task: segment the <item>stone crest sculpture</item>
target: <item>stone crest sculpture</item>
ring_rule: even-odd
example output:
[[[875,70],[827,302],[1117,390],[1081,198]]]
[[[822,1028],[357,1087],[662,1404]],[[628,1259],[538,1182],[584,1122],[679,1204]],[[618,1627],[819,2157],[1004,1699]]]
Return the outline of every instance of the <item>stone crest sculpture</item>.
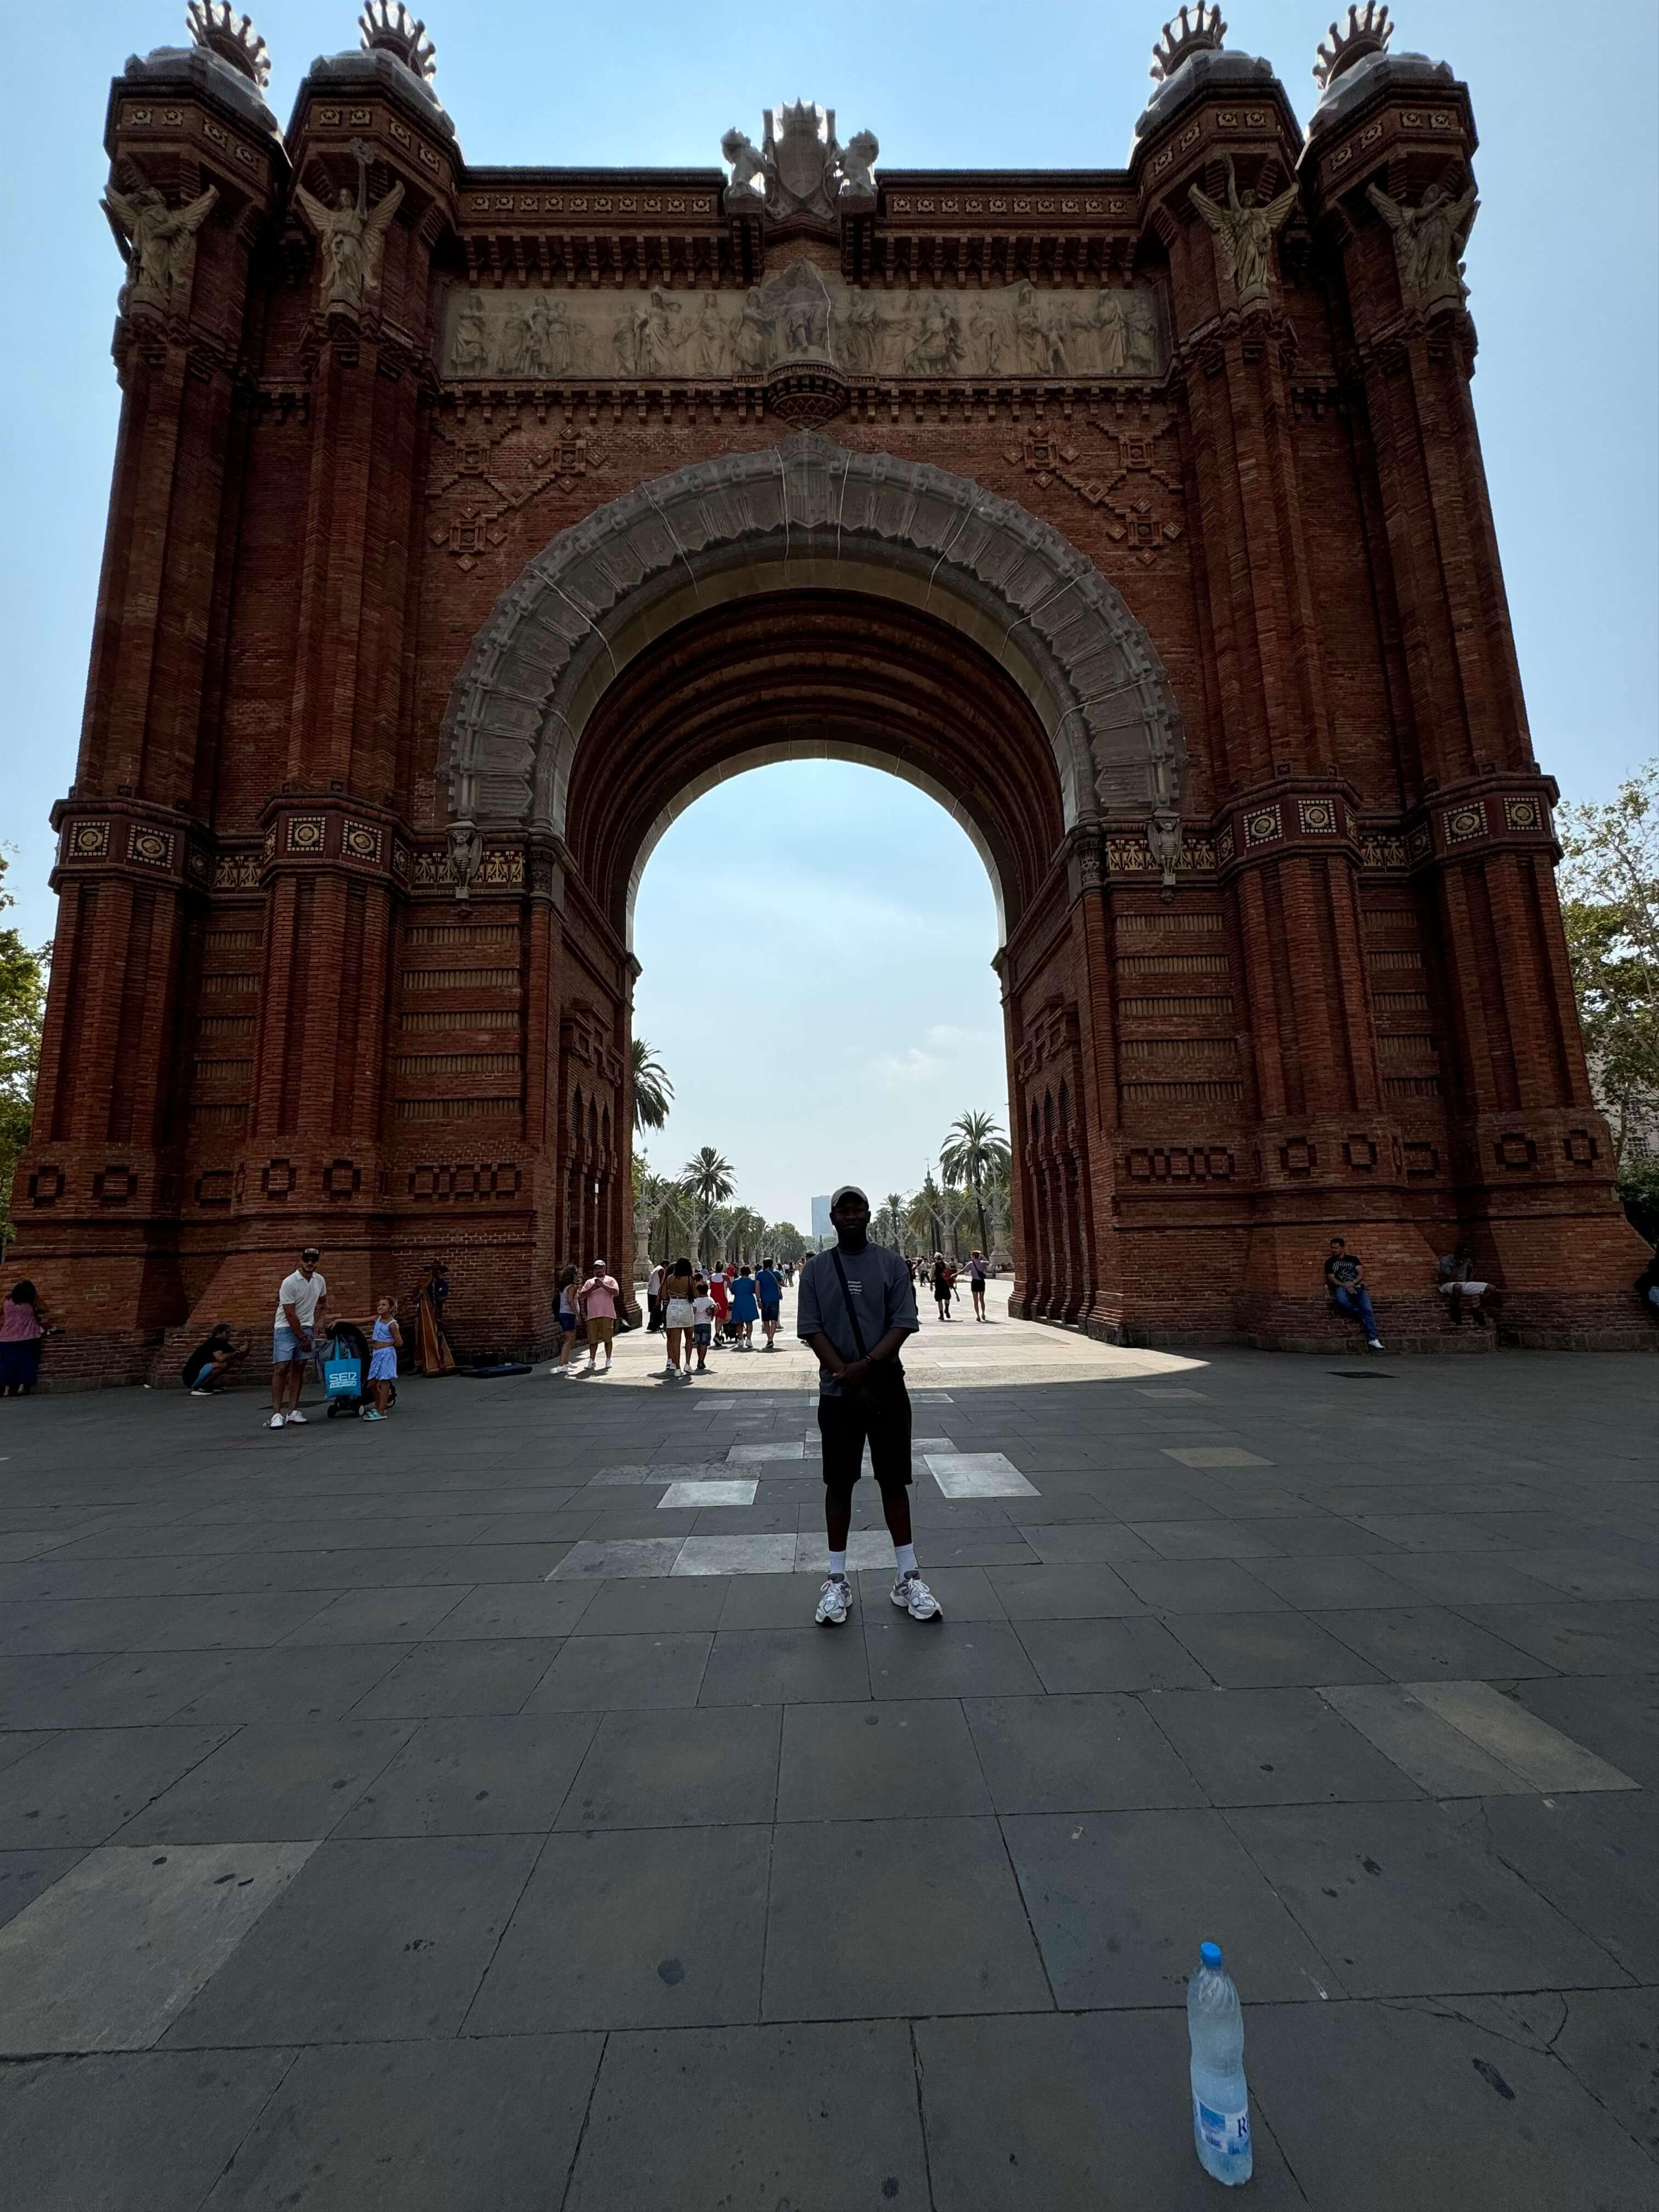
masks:
[[[845,149],[836,141],[835,112],[800,100],[765,112],[763,141],[758,149],[747,135],[733,127],[721,140],[721,150],[732,172],[727,193],[762,202],[769,220],[813,219],[829,222],[840,212],[875,205],[876,188],[872,171],[879,152],[878,140],[868,131],[857,133]]]
[[[1285,220],[1297,194],[1294,183],[1267,204],[1258,204],[1253,191],[1238,191],[1233,161],[1229,155],[1226,204],[1218,204],[1195,185],[1190,187],[1190,199],[1214,234],[1218,257],[1242,302],[1266,297],[1272,273],[1271,249],[1273,239]]]
[[[1228,26],[1221,17],[1219,8],[1207,3],[1207,0],[1197,0],[1191,21],[1186,3],[1179,10],[1179,29],[1174,18],[1163,26],[1160,38],[1155,44],[1149,73],[1158,82],[1166,82],[1194,52],[1221,51]]]
[[[188,0],[186,15],[193,45],[218,57],[262,90],[269,84],[270,60],[266,45],[245,13],[238,21],[228,0]]]
[[[1323,91],[1367,58],[1387,52],[1394,30],[1386,1],[1379,6],[1376,0],[1365,0],[1363,10],[1350,1],[1346,29],[1334,21],[1329,27],[1330,46],[1318,45],[1312,75]]]
[[[1367,197],[1391,230],[1403,297],[1407,304],[1426,311],[1446,305],[1461,306],[1467,297],[1461,254],[1478,210],[1478,198],[1473,184],[1455,201],[1440,185],[1431,185],[1416,209],[1395,201],[1374,183],[1367,185]]]
[[[297,183],[295,197],[319,237],[322,250],[319,275],[325,308],[361,309],[368,295],[378,289],[385,234],[403,198],[404,187],[399,180],[373,210],[368,201],[368,169],[374,153],[365,142],[353,138],[349,149],[357,164],[358,178],[356,196],[342,185],[333,207],[329,207]]]
[[[214,185],[178,210],[170,210],[161,194],[130,161],[127,167],[137,179],[137,188],[126,194],[109,185],[101,203],[113,224],[129,271],[118,298],[118,310],[123,316],[136,309],[182,312],[187,304],[194,264],[195,234],[219,198]]]

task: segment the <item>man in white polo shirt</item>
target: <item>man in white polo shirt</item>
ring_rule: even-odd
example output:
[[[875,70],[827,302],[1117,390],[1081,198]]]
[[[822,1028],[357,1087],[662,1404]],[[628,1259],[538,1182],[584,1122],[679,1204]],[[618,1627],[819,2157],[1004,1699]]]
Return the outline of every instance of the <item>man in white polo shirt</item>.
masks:
[[[317,1248],[307,1248],[301,1254],[298,1267],[281,1282],[274,1325],[271,1413],[268,1425],[271,1429],[307,1423],[299,1408],[306,1366],[314,1349],[318,1316],[328,1297],[326,1282],[316,1267],[321,1255]]]

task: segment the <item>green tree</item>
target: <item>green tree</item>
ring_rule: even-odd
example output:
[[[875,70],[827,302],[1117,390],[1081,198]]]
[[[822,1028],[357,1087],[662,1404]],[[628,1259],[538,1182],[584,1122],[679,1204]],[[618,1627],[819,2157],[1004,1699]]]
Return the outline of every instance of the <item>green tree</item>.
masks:
[[[646,1040],[637,1036],[631,1040],[634,1128],[636,1135],[647,1129],[658,1130],[665,1126],[675,1088]]]
[[[989,1240],[985,1200],[988,1186],[1007,1178],[1011,1170],[1011,1149],[1006,1135],[992,1115],[972,1110],[962,1113],[950,1128],[940,1155],[940,1165],[947,1182],[964,1186],[972,1195],[977,1213],[981,1249],[988,1254]]]
[[[50,947],[32,951],[14,926],[0,928],[0,1249],[15,1234],[10,1217],[12,1184],[19,1156],[28,1143],[43,1025]],[[0,912],[15,905],[15,899],[3,889],[8,862],[0,853]]]
[[[771,1224],[769,1252],[780,1261],[798,1259],[805,1249],[808,1241],[793,1222],[785,1219]]]
[[[735,1190],[735,1174],[732,1164],[713,1146],[704,1146],[689,1160],[682,1172],[682,1182],[689,1195],[696,1202],[703,1218],[703,1229],[698,1241],[699,1255],[706,1261],[711,1256],[710,1237],[714,1210],[732,1197]]]
[[[1565,855],[1560,886],[1569,955],[1595,1096],[1612,1129],[1618,1155],[1620,1194],[1650,1218],[1659,1207],[1659,1155],[1650,1149],[1659,1129],[1659,757],[1620,786],[1611,803],[1564,806],[1557,819]]]

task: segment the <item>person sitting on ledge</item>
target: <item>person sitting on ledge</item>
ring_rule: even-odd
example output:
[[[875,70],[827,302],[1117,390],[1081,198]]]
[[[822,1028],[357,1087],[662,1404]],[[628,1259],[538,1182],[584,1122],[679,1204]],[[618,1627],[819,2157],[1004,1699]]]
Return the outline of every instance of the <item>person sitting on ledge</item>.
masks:
[[[246,1357],[251,1347],[251,1338],[237,1343],[230,1323],[220,1321],[189,1355],[180,1370],[183,1384],[195,1397],[209,1396],[227,1387],[232,1368]]]
[[[1370,1298],[1364,1283],[1363,1264],[1358,1255],[1349,1251],[1342,1237],[1337,1236],[1331,1238],[1329,1254],[1324,1264],[1324,1277],[1334,1306],[1340,1314],[1358,1320],[1364,1330],[1369,1348],[1377,1351],[1383,1350]]]
[[[1487,1317],[1481,1301],[1492,1285],[1474,1277],[1473,1261],[1467,1243],[1460,1239],[1452,1253],[1441,1256],[1437,1263],[1438,1291],[1447,1297],[1453,1325],[1462,1326],[1467,1308],[1476,1327],[1486,1327]]]

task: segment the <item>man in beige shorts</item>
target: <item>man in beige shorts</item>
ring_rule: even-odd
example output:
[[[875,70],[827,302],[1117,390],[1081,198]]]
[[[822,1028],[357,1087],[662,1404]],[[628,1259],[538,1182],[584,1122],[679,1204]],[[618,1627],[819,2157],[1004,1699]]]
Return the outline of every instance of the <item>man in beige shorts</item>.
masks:
[[[579,1296],[586,1318],[589,1354],[589,1372],[609,1371],[612,1361],[618,1282],[606,1272],[606,1262],[603,1258],[593,1261],[592,1274],[580,1286]],[[598,1356],[601,1347],[605,1352],[604,1370],[599,1369]]]

